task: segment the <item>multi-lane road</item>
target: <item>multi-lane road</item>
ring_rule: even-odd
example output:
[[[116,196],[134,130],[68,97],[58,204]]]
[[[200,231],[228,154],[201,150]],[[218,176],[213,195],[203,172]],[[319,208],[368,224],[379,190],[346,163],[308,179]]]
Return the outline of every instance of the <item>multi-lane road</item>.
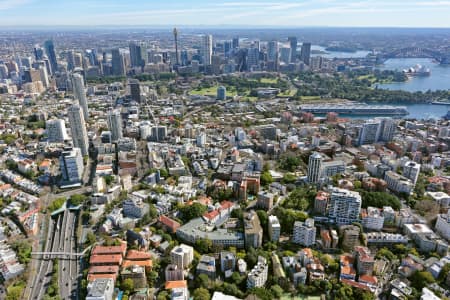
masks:
[[[77,245],[76,232],[77,228],[78,212],[67,209],[63,212],[50,220],[49,225],[44,253],[65,253],[63,254],[45,254],[34,256],[33,259],[39,259],[40,263],[37,271],[37,275],[32,282],[30,288],[31,292],[24,294],[31,300],[39,300],[43,298],[52,278],[53,262],[56,258],[59,261],[57,275],[60,298],[65,300],[72,299],[77,299],[78,282],[79,276],[78,257],[70,254],[77,253]]]

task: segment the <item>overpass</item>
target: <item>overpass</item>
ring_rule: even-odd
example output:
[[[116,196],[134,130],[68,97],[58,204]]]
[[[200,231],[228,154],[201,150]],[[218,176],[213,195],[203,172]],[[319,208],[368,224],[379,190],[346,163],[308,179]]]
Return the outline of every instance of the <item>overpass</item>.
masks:
[[[49,252],[31,252],[31,255],[36,257],[43,256],[44,259],[59,258],[72,258],[72,257],[76,258],[83,257],[96,243],[94,243],[94,244],[90,246],[83,250],[84,251],[80,253],[68,252],[61,251]]]
[[[398,49],[391,52],[381,53],[377,55],[377,63],[383,63],[387,60],[393,58],[427,58],[432,59],[436,61],[441,64],[450,64],[450,53],[445,53],[438,51],[426,48],[414,47],[408,47],[406,48]]]

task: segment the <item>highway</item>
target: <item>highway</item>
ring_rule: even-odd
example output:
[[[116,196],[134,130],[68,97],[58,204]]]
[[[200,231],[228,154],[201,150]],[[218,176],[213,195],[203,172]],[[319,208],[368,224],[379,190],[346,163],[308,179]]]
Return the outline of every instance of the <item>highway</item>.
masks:
[[[37,256],[40,261],[39,269],[35,278],[32,283],[30,295],[27,299],[34,300],[42,300],[46,292],[47,288],[51,281],[53,269],[53,259],[59,259],[57,274],[60,298],[65,300],[72,299],[77,299],[78,282],[79,274],[79,257],[68,255],[56,255],[44,254],[41,256]],[[63,213],[58,215],[55,220],[50,222],[46,240],[45,252],[50,252],[77,253],[77,247],[76,232],[77,228],[78,212],[66,209]]]

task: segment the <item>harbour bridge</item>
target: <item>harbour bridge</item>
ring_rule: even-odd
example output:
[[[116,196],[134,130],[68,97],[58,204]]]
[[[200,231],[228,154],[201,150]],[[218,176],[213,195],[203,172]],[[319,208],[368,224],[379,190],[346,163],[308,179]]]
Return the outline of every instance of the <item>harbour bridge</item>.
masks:
[[[380,53],[377,57],[377,63],[383,63],[387,60],[393,58],[429,58],[434,60],[441,64],[450,64],[450,53],[445,53],[438,51],[430,49],[417,47],[408,47],[406,48],[398,49],[391,52],[384,53]]]

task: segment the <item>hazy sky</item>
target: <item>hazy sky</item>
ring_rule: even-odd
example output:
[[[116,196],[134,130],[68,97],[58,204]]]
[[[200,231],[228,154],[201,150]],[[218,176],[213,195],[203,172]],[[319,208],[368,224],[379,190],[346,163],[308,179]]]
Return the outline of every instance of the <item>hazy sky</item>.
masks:
[[[284,1],[270,0],[229,0],[225,1],[213,0],[80,0],[0,0],[0,26],[37,25],[193,25],[218,25],[277,26],[372,26],[385,27],[389,26],[410,27],[450,27],[450,1],[430,0],[291,0]]]

